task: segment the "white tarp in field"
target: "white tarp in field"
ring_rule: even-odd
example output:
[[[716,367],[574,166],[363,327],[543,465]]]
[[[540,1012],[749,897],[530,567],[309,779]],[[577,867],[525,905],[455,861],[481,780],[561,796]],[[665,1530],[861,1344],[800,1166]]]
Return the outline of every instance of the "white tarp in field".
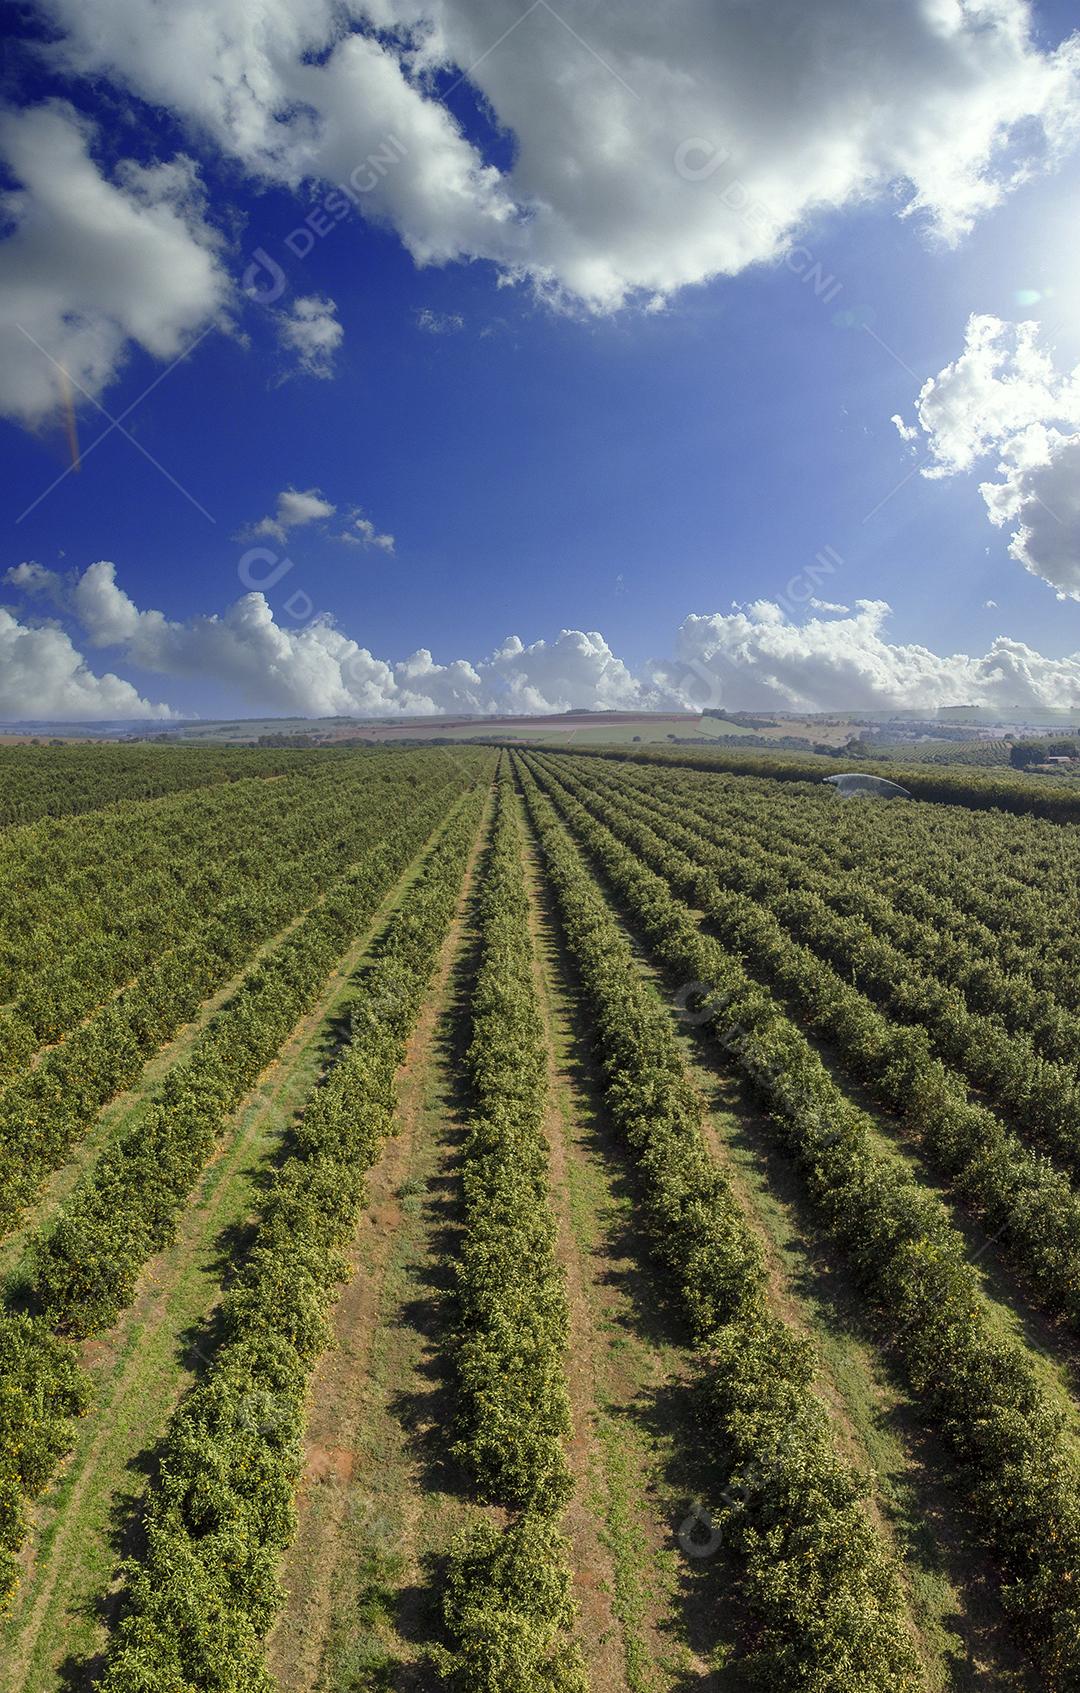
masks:
[[[912,799],[910,792],[901,786],[884,778],[864,773],[845,773],[824,778],[826,782],[832,785],[843,798],[863,795],[885,799],[897,798]]]

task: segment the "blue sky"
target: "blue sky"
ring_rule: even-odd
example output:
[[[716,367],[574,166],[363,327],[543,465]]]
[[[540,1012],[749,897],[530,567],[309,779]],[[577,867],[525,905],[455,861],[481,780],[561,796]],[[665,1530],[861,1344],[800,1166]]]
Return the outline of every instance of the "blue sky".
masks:
[[[19,633],[0,649],[0,717],[137,715],[145,703],[206,715],[330,708],[405,710],[638,703],[701,703],[703,683],[687,690],[686,662],[716,673],[716,702],[816,707],[947,703],[976,695],[1006,703],[1080,703],[1080,569],[1026,567],[1009,553],[1020,519],[993,527],[979,487],[1011,440],[1001,429],[977,463],[928,480],[913,465],[951,450],[934,424],[906,443],[890,418],[914,421],[919,388],[962,356],[969,316],[1038,320],[1062,377],[1080,360],[1075,148],[1007,193],[951,245],[934,234],[930,212],[899,218],[913,179],[879,166],[879,181],[794,210],[771,254],[719,276],[697,252],[731,213],[719,197],[726,173],[670,189],[687,197],[692,243],[646,193],[589,252],[590,265],[616,251],[622,299],[587,297],[576,253],[621,189],[608,173],[580,237],[512,267],[466,235],[449,263],[419,266],[410,252],[443,210],[373,202],[374,219],[352,212],[298,258],[286,240],[335,178],[317,171],[287,183],[208,127],[183,88],[164,102],[157,65],[123,63],[124,44],[150,0],[87,3],[96,44],[88,48],[70,6],[6,9],[28,39],[75,40],[65,67],[27,50],[3,90],[13,120],[48,111],[81,126],[99,179],[137,204],[181,210],[202,267],[189,311],[171,259],[159,284],[149,255],[145,288],[151,320],[159,288],[172,316],[149,351],[118,239],[118,305],[98,277],[88,304],[78,298],[82,233],[8,151],[10,265],[0,243],[0,334],[54,380],[51,357],[71,370],[82,470],[72,474],[64,417],[36,394],[32,367],[2,420],[7,583],[0,597]],[[460,138],[504,181],[543,146],[544,57],[537,54],[535,89],[522,95],[540,26],[560,34],[569,74],[608,77],[554,16],[536,14],[492,54],[519,60],[505,87],[466,80],[451,99]],[[237,654],[205,627],[249,591],[239,568],[253,544],[292,562],[266,593],[275,645]],[[319,631],[329,627],[391,669],[421,647],[440,669],[431,688],[340,683]],[[26,345],[27,270],[40,300],[54,252],[19,254],[19,239],[54,219],[68,244],[55,313]],[[252,533],[284,490],[316,491],[336,513],[272,537]],[[282,336],[298,300],[325,306],[334,347],[307,360]],[[510,634],[545,648],[462,687],[441,673],[456,660],[479,666]],[[1029,113],[947,205],[1006,175],[1029,143]],[[130,185],[124,160],[152,172],[179,155],[192,163],[198,195]],[[1023,63],[1040,65],[1068,31],[1068,8],[1036,7]],[[282,291],[267,305],[243,296],[244,273],[260,249],[283,268]],[[813,612],[792,582],[824,550],[830,564],[817,596],[849,611]],[[1007,671],[973,669],[1001,637],[1033,655]],[[112,564],[107,615],[76,578],[99,560]],[[66,332],[97,314],[111,352],[96,359]],[[556,653],[559,630],[599,632],[609,652]],[[452,42],[424,84],[425,108],[455,76]],[[360,514],[394,549],[335,540]],[[792,67],[781,51],[763,86],[784,98]],[[177,9],[222,23],[230,6],[191,3]],[[683,287],[662,273],[666,248],[693,279]],[[738,126],[703,76],[723,135]],[[750,611],[748,628],[721,621],[766,600],[781,616]],[[410,168],[428,139],[422,114],[408,143]],[[856,601],[887,601],[893,612],[859,620]],[[822,88],[823,99],[861,95],[856,65],[850,89]],[[600,31],[604,15],[583,4],[574,19]],[[931,114],[947,132],[948,81]],[[969,90],[955,121],[978,128]],[[154,612],[179,633],[158,637],[145,617]],[[998,387],[1018,370],[1003,353]],[[996,60],[979,95],[993,101]],[[125,687],[95,688],[106,672]],[[942,666],[909,657],[924,647]]]

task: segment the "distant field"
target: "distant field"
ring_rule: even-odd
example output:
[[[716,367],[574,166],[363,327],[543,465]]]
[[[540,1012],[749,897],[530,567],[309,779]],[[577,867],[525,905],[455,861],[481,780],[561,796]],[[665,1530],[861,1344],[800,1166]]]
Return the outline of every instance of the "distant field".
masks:
[[[919,762],[978,767],[1005,767],[1010,765],[1011,745],[1003,739],[986,740],[890,743],[874,741],[871,745],[871,755],[899,762]]]
[[[624,722],[602,720],[558,722],[547,719],[538,720],[537,726],[518,724],[505,726],[487,724],[474,730],[456,727],[452,732],[455,738],[491,738],[494,734],[500,738],[525,740],[540,739],[554,743],[571,740],[576,744],[621,745],[639,740],[645,744],[706,736],[713,738],[721,734],[741,735],[751,733],[740,726],[711,719],[687,717],[679,722],[665,718],[659,722],[645,718]]]
[[[583,739],[588,744],[620,744],[638,737],[644,743],[678,739],[760,736],[768,740],[788,736],[828,745],[843,741],[853,732],[848,725],[788,722],[756,730],[739,723],[681,712],[653,713],[618,712],[479,719],[464,717],[402,718],[386,723],[365,723],[348,719],[273,718],[182,724],[167,731],[150,728],[139,732],[154,740],[155,735],[169,734],[185,744],[209,746],[257,743],[260,738],[301,737],[323,743],[346,746],[357,741],[387,743],[433,739],[531,738],[544,737]],[[30,741],[43,745],[53,738],[46,728],[27,734],[0,729],[0,748]]]
[[[412,734],[450,734],[456,739],[487,739],[559,742],[596,746],[632,744],[636,739],[645,745],[676,741],[757,737],[773,741],[787,736],[805,740],[806,744],[841,745],[854,731],[845,725],[818,725],[784,722],[773,728],[752,729],[736,722],[707,717],[680,716],[659,718],[649,714],[622,720],[605,717],[586,719],[561,719],[539,718],[524,723],[464,725],[444,730],[430,724]]]

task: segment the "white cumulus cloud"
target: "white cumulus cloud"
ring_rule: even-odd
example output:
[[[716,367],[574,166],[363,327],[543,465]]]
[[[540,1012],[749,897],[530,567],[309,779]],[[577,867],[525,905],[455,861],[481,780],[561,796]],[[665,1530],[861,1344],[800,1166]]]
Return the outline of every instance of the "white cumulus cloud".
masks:
[[[425,647],[398,661],[383,659],[324,617],[294,628],[279,622],[263,593],[247,593],[220,614],[173,621],[156,609],[141,609],[118,582],[112,562],[103,561],[65,575],[31,563],[7,571],[5,580],[31,600],[44,600],[76,624],[89,648],[108,648],[142,672],[208,683],[251,710],[312,716],[559,712],[572,708],[700,710],[704,706],[812,711],[927,708],[977,704],[1006,710],[1040,706],[1080,706],[1080,652],[1055,660],[1006,635],[997,638],[982,656],[938,654],[923,645],[889,640],[887,603],[862,600],[850,612],[791,621],[781,606],[765,598],[727,613],[691,614],[673,634],[670,655],[633,671],[598,631],[562,630],[554,640],[527,643],[512,635],[489,655],[438,662]],[[95,677],[65,632],[53,621],[36,630],[4,613],[9,640],[15,630],[40,642],[44,659],[29,642],[3,696],[10,716],[167,715],[167,707],[152,707],[118,676]],[[58,674],[86,696],[86,710],[60,705],[65,689],[42,678]],[[46,696],[58,699],[55,713],[31,706]]]
[[[261,519],[251,527],[250,533],[255,536],[266,536],[284,543],[291,530],[333,517],[337,507],[325,498],[318,489],[299,490],[289,487],[277,495],[275,513]]]
[[[636,679],[598,631],[562,630],[554,641],[525,644],[516,636],[509,637],[481,670],[493,687],[493,697],[502,702],[495,709],[526,712],[567,710],[572,707],[629,708],[655,703],[659,697],[655,690]]]
[[[934,479],[968,471],[980,462],[995,457],[998,480],[979,483],[991,522],[1000,527],[1011,525],[1010,554],[1028,571],[1054,587],[1061,596],[1080,600],[1080,366],[1061,373],[1039,338],[1039,326],[1033,322],[1009,323],[990,315],[973,315],[967,324],[963,354],[922,385],[915,408],[931,461],[921,473]]]
[[[940,655],[919,644],[890,642],[885,632],[890,607],[883,601],[859,600],[851,616],[791,623],[779,606],[764,602],[726,614],[688,616],[677,633],[674,663],[652,667],[653,680],[674,687],[699,704],[723,703],[747,709],[768,707],[807,711],[927,708],[968,704],[1008,707],[1080,705],[1080,653],[1060,660],[1049,659],[1018,641],[1000,636],[984,656]]]
[[[1009,553],[1032,574],[1054,586],[1061,596],[1080,600],[1080,433],[1064,434],[1052,429],[1033,431],[1027,443],[1011,445],[999,468],[1004,474],[1003,482],[980,484],[991,521],[997,526],[1012,525]]]
[[[315,525],[325,534],[325,523],[338,513],[338,507],[317,488],[304,490],[288,487],[277,496],[274,512],[262,518],[241,534],[243,538],[269,537],[284,545],[294,530]],[[390,533],[379,531],[373,521],[364,514],[360,506],[350,506],[342,515],[348,526],[332,536],[334,540],[364,548],[374,548],[389,554],[395,551],[395,537]]]
[[[133,343],[160,361],[174,359],[184,351],[196,331],[222,319],[230,288],[220,262],[217,239],[206,221],[197,174],[191,161],[183,156],[149,166],[127,160],[107,174],[91,156],[96,130],[67,104],[52,102],[0,115],[0,159],[18,186],[0,196],[6,233],[0,244],[0,413],[28,424],[36,424],[69,400],[79,405],[82,391],[96,398],[115,377]]]
[[[676,289],[777,256],[815,213],[887,196],[951,241],[1035,170],[1052,163],[1076,136],[1078,41],[1049,52],[1037,44],[1026,0],[926,0],[872,5],[863,0],[775,0],[768,6],[706,0],[631,0],[604,8],[583,0],[523,7],[519,0],[317,0],[303,7],[279,0],[41,0],[59,35],[52,52],[69,70],[113,80],[172,112],[257,178],[288,184],[346,184],[328,216],[345,217],[350,203],[393,226],[419,264],[486,258],[508,279],[527,278],[546,294],[608,311],[631,299],[656,304]],[[512,147],[512,163],[499,163],[466,136],[435,92],[438,78],[464,77]]]
[[[167,720],[175,715],[168,706],[142,698],[132,684],[111,672],[96,675],[62,628],[52,621],[29,626],[4,607],[0,607],[0,719],[20,721],[28,719],[78,721],[110,719],[144,719]]]
[[[31,598],[45,599],[74,619],[90,647],[113,647],[140,670],[167,676],[208,680],[233,689],[248,703],[273,710],[311,715],[475,711],[560,711],[576,705],[633,705],[659,697],[643,688],[598,632],[562,631],[555,641],[525,644],[514,635],[488,657],[474,662],[462,658],[442,665],[424,647],[395,664],[379,659],[324,618],[295,629],[277,623],[265,596],[255,591],[241,597],[221,615],[172,621],[155,609],[142,610],[117,582],[114,564],[101,560],[81,572],[61,574],[32,563],[9,569],[4,580]]]
[[[820,214],[885,199],[942,240],[953,241],[1032,173],[1051,167],[1077,139],[1080,35],[1049,51],[1035,37],[1028,0],[773,0],[767,7],[734,0],[632,0],[602,8],[587,0],[525,6],[513,0],[214,0],[36,0],[52,39],[35,47],[73,81],[122,102],[136,96],[168,114],[200,148],[256,186],[279,185],[308,199],[315,220],[308,243],[355,215],[394,229],[418,266],[487,260],[503,283],[526,283],[550,303],[601,313],[632,303],[655,310],[680,289],[797,252]],[[0,157],[17,186],[3,197],[6,237],[0,245],[0,409],[33,424],[66,398],[53,368],[15,326],[20,325],[94,397],[115,378],[132,344],[165,361],[221,316],[231,294],[191,160],[184,156],[105,169],[93,158],[94,128],[70,106],[49,103],[0,118]],[[332,301],[306,292],[278,312],[278,332],[307,375],[328,377],[343,335]],[[467,81],[499,144],[467,135],[437,91],[453,80]],[[420,311],[420,328],[443,334],[459,327],[455,315]],[[214,207],[222,228],[235,224],[235,206]]]
[[[304,374],[324,379],[332,377],[335,357],[344,337],[344,330],[337,318],[337,304],[328,297],[313,295],[298,297],[290,308],[281,314],[278,321],[278,333],[284,345],[297,354],[298,369]]]

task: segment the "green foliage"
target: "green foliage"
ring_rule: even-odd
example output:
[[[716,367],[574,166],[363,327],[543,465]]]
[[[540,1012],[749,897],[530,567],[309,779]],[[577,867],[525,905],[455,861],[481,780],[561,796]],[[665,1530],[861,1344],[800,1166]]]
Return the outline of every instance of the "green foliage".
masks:
[[[1080,1007],[1076,970],[1080,960],[1076,936],[1065,917],[1080,868],[1080,851],[1071,831],[990,813],[978,815],[943,809],[839,806],[820,789],[780,788],[758,782],[607,768],[598,776],[680,825],[706,834],[713,849],[728,847],[725,864],[741,860],[739,887],[762,898],[794,888],[808,888],[841,914],[862,920],[878,937],[916,960],[922,972],[958,988],[973,1011],[995,1014],[1010,1032],[1028,1032],[1036,1049],[1053,1061],[1080,1062],[1080,1026],[1064,1007]]]
[[[567,1569],[569,1548],[550,1517],[529,1513],[502,1529],[484,1522],[462,1536],[451,1553],[443,1616],[455,1644],[454,1652],[438,1651],[436,1661],[450,1687],[469,1693],[588,1693],[588,1681],[571,1631],[575,1615]]]
[[[977,810],[992,809],[1064,823],[1080,821],[1080,797],[1073,783],[1040,780],[1038,785],[1002,774],[945,767],[928,770],[925,763],[885,763],[874,758],[874,772],[905,787],[915,798]],[[695,771],[722,772],[780,782],[819,782],[836,771],[836,756],[747,753],[703,749],[602,747],[578,748],[568,746],[560,750],[563,756],[641,763]],[[528,748],[532,752],[545,750],[539,745]]]
[[[836,878],[843,908],[879,926],[893,907],[891,935],[906,947],[918,946],[935,973],[961,987],[973,1008],[996,1011],[1011,1028],[1029,1029],[1050,1058],[1080,1057],[1076,1020],[1061,1016],[1061,1008],[1080,1009],[1080,938],[1068,918],[1080,869],[1080,841],[1076,832],[1036,820],[956,808],[838,805],[822,788],[625,767],[594,766],[593,777],[603,774],[668,802],[680,813],[687,807],[705,816],[725,836],[737,837],[749,831],[767,847],[773,889],[783,888],[791,860]]]
[[[477,1693],[530,1693],[536,1687],[587,1693],[580,1654],[569,1633],[574,1617],[565,1545],[555,1523],[572,1490],[564,1444],[572,1431],[564,1364],[568,1335],[568,1310],[563,1277],[555,1256],[555,1226],[548,1198],[548,1160],[543,1124],[547,1089],[545,1033],[536,997],[529,913],[513,787],[505,768],[500,768],[491,841],[484,861],[476,904],[480,959],[471,1000],[471,1040],[466,1059],[474,1112],[462,1153],[464,1233],[454,1268],[457,1308],[453,1352],[458,1392],[456,1455],[482,1500],[518,1513],[504,1528],[483,1524],[451,1552],[443,1619],[454,1648],[436,1654],[449,1685]]]
[[[0,1323],[0,1592],[6,1597],[18,1578],[15,1555],[26,1533],[26,1504],[41,1493],[70,1442],[73,1419],[84,1413],[89,1404],[89,1386],[71,1349],[51,1334],[42,1320],[22,1314]]]
[[[517,1509],[552,1513],[564,1504],[572,1485],[562,1444],[570,1432],[569,1403],[562,1366],[569,1325],[565,1291],[554,1253],[555,1228],[548,1201],[547,1155],[543,1121],[546,1098],[545,1042],[533,980],[528,904],[511,786],[500,779],[492,841],[486,857],[477,902],[481,957],[472,997],[472,1038],[466,1061],[475,1110],[463,1151],[464,1237],[455,1265],[459,1332],[454,1350],[460,1402],[458,1456],[466,1463],[483,1498]]]
[[[891,742],[876,738],[858,745],[858,758],[884,759],[898,763],[972,767],[988,769],[1001,769],[1010,766],[1011,744],[1003,738],[985,739],[937,739],[927,742]],[[847,753],[852,756],[856,750],[852,743],[848,743]]]
[[[26,1428],[25,1446],[0,1445],[0,1496],[5,1502],[6,1546],[14,1551],[26,1530],[18,1500],[38,1492],[70,1439],[70,1414],[86,1402],[85,1382],[76,1408],[61,1371],[56,1392],[47,1391],[54,1358],[64,1355],[67,1372],[79,1376],[72,1340],[105,1330],[132,1299],[138,1277],[150,1256],[172,1240],[176,1218],[227,1119],[318,992],[347,943],[369,923],[380,901],[447,806],[447,786],[424,771],[429,791],[403,786],[395,807],[377,806],[370,822],[384,837],[339,875],[322,901],[250,971],[231,1001],[211,1020],[188,1059],[171,1070],[146,1112],[107,1147],[58,1212],[32,1242],[16,1293],[38,1313],[28,1331],[24,1317],[10,1310],[0,1317],[0,1352],[16,1343],[42,1351],[36,1376],[25,1369],[6,1385],[8,1422]],[[382,973],[386,1026],[403,1016],[406,948],[400,958],[388,957]],[[298,1306],[295,1316],[313,1338],[321,1334],[318,1317]],[[349,1192],[323,1194],[330,1215]],[[9,1568],[0,1599],[9,1597],[15,1571]],[[28,1462],[42,1479],[32,1485],[25,1479]]]
[[[1073,1067],[1041,1058],[1030,1040],[1010,1034],[998,1018],[969,1011],[960,991],[937,982],[860,916],[843,915],[826,902],[823,891],[850,905],[858,901],[823,873],[808,870],[795,855],[778,852],[741,833],[728,817],[712,831],[687,803],[602,784],[618,801],[635,842],[659,853],[663,842],[676,849],[676,884],[759,979],[778,988],[806,1021],[829,1038],[851,1071],[889,1110],[904,1114],[919,1135],[924,1151],[1010,1249],[1036,1303],[1080,1327],[1080,1199],[1067,1176],[1024,1143],[1051,1150],[1074,1176],[1080,1169],[1080,1094]],[[1014,1113],[1018,1133],[1006,1128],[995,1111],[969,1098],[964,1077]]]
[[[454,771],[441,754],[405,760],[360,760],[352,771],[332,763],[321,775],[275,782],[252,780],[0,837],[0,885],[18,888],[9,913],[0,915],[0,999],[9,1002],[0,1016],[0,1079],[13,1078],[0,1096],[0,1225],[10,1225],[39,1188],[43,1176],[67,1157],[104,1102],[135,1081],[148,1055],[167,1039],[273,935],[319,897],[429,789],[454,782]],[[62,1043],[42,1053],[38,1067],[26,1072],[27,1059],[46,1041]]]
[[[228,747],[155,747],[126,744],[66,744],[58,742],[46,748],[24,744],[0,745],[0,828],[89,812],[124,801],[136,801],[187,790],[317,768],[312,760]]]
[[[372,919],[380,901],[409,861],[445,804],[441,791],[424,803],[402,796],[398,827],[332,884],[325,897],[251,972],[225,1008],[211,1021],[189,1058],[171,1071],[147,1112],[110,1144],[61,1209],[55,1222],[36,1241],[29,1259],[28,1282],[34,1301],[60,1331],[82,1338],[109,1326],[130,1300],[143,1263],[171,1240],[176,1216],[223,1125],[317,995],[341,953]],[[379,820],[386,831],[392,820],[383,812]]]
[[[113,1636],[102,1693],[131,1693],[131,1689],[270,1689],[262,1663],[263,1641],[282,1602],[276,1565],[294,1530],[293,1495],[300,1470],[305,1394],[309,1374],[327,1338],[327,1314],[345,1270],[340,1250],[351,1236],[365,1193],[364,1173],[376,1158],[393,1119],[396,1073],[455,906],[483,795],[475,790],[459,805],[403,905],[389,921],[353,1009],[351,1039],[306,1111],[268,1193],[254,1242],[222,1304],[223,1339],[205,1377],[182,1402],[166,1434],[159,1475],[145,1505],[146,1551],[123,1567],[122,1620]]]
[[[553,812],[527,772],[523,779],[568,944],[584,985],[610,1115],[626,1140],[638,1168],[640,1200],[653,1251],[667,1270],[702,1355],[703,1431],[726,1500],[710,1514],[727,1547],[757,1638],[740,1666],[746,1684],[765,1688],[896,1693],[919,1685],[895,1566],[862,1509],[865,1486],[834,1450],[827,1415],[812,1388],[813,1361],[808,1349],[767,1307],[763,1252],[743,1218],[726,1177],[708,1154],[701,1133],[702,1104],[688,1080],[668,1014],[640,978],[630,946]]]
[[[1063,1692],[1080,1684],[1080,1604],[1075,1577],[1080,1564],[1080,1475],[1061,1416],[1049,1403],[1021,1346],[995,1334],[977,1276],[940,1200],[919,1185],[900,1156],[876,1144],[870,1124],[833,1081],[802,1033],[765,989],[751,981],[737,957],[701,928],[669,886],[697,877],[695,865],[657,835],[620,816],[619,806],[581,785],[581,805],[543,763],[543,784],[641,924],[659,957],[678,980],[708,983],[719,1013],[709,1032],[754,1086],[781,1139],[797,1160],[822,1225],[845,1254],[855,1282],[889,1322],[893,1347],[903,1361],[928,1422],[953,1453],[967,1498],[1007,1576],[1002,1598],[1041,1666],[1045,1687]],[[618,837],[634,840],[648,864]],[[595,809],[611,821],[614,833],[592,814]]]
[[[1010,749],[1010,762],[1014,768],[1023,769],[1039,764],[1052,757],[1061,757],[1080,758],[1080,741],[1074,738],[1055,738],[1038,740],[1023,740],[1015,742]]]

